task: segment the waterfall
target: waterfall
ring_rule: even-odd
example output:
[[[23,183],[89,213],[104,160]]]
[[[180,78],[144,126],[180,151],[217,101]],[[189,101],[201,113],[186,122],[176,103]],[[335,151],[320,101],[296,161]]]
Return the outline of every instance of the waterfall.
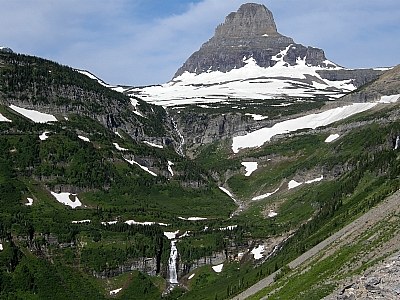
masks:
[[[172,284],[176,284],[178,283],[177,276],[177,269],[176,271],[178,253],[176,245],[176,240],[171,240],[171,247],[169,261],[168,265],[169,271],[169,282]]]

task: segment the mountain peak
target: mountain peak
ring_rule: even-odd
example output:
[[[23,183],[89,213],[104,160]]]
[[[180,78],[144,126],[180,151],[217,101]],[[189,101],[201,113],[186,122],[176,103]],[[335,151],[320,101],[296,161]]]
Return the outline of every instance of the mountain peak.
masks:
[[[277,28],[271,11],[267,9],[264,5],[253,3],[248,3],[240,6],[237,12],[232,12],[226,17],[225,22],[217,27],[215,34],[216,37],[221,36],[227,37],[228,36],[234,37],[251,36],[273,35],[277,34]]]

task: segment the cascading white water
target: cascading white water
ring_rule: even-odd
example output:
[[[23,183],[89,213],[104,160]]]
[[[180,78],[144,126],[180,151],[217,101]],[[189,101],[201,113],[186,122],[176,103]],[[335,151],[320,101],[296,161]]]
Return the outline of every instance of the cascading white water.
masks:
[[[178,253],[176,245],[176,240],[171,240],[171,247],[169,261],[168,268],[169,266],[169,282],[172,284],[176,284],[178,283],[177,276],[177,271],[176,269]]]

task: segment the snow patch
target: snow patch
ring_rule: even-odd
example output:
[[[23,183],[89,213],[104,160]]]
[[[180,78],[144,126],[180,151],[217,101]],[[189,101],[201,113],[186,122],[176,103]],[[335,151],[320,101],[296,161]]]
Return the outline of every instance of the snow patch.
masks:
[[[397,136],[396,138],[394,150],[395,150],[399,149],[400,145],[400,136]]]
[[[220,265],[212,266],[212,268],[216,273],[218,273],[222,272],[223,266],[223,264],[218,264]]]
[[[22,108],[19,107],[14,105],[10,105],[9,107],[20,114],[36,123],[40,123],[57,122],[57,121],[56,117],[50,114],[42,113],[38,111]]]
[[[146,141],[144,141],[142,142],[152,147],[163,149],[163,147],[164,146],[160,145]]]
[[[223,227],[219,228],[220,231],[222,231],[231,230],[229,231],[236,229],[238,225],[229,225],[231,226]]]
[[[396,95],[382,96],[381,97],[379,101],[379,103],[394,103],[398,101],[400,97],[400,94],[394,94]]]
[[[0,251],[3,251],[3,246],[1,242],[0,245]]]
[[[276,190],[270,193],[263,194],[252,198],[253,201],[256,201],[264,199],[271,196],[272,195],[279,191],[279,188],[276,189]]]
[[[90,139],[86,137],[79,135],[78,134],[78,138],[86,142],[90,142]]]
[[[246,174],[244,175],[247,177],[251,175],[256,169],[257,171],[258,163],[256,162],[244,162],[240,163],[245,167]]]
[[[179,230],[178,230],[174,232],[164,232],[164,237],[165,235],[168,239],[172,240],[170,239],[175,239],[177,235],[179,232]]]
[[[377,105],[377,103],[353,103],[355,104],[332,109],[319,113],[312,114],[301,117],[280,122],[271,127],[264,128],[254,131],[243,136],[233,137],[232,147],[233,153],[238,153],[240,149],[259,147],[276,135],[292,132],[302,129],[314,129],[318,127],[325,126],[353,115],[367,110]]]
[[[83,220],[75,221],[72,221],[72,224],[78,224],[87,223],[91,223],[91,220],[87,219]]]
[[[33,204],[33,200],[34,202],[33,198],[29,198],[28,196],[27,201],[29,202],[24,204],[27,206],[32,206]]]
[[[260,245],[257,247],[252,249],[251,254],[253,254],[254,258],[255,259],[257,260],[262,258],[264,253],[265,249],[264,245]]]
[[[142,225],[147,226],[156,225],[165,226],[169,226],[169,224],[157,222],[138,222],[134,220],[128,220],[124,222],[128,225]]]
[[[119,293],[122,289],[123,288],[117,288],[119,289],[112,290],[108,293],[111,295],[115,295]]]
[[[169,172],[171,175],[172,176],[174,176],[174,173],[172,167],[172,166],[175,164],[170,161],[168,161],[168,163],[167,168]]]
[[[325,141],[327,143],[328,143],[332,142],[338,138],[339,138],[340,135],[338,134],[332,134],[326,138]]]
[[[0,113],[0,122],[12,122],[12,121],[5,117]]]
[[[278,215],[275,211],[271,210],[270,210],[268,214],[268,217],[271,218],[272,218]]]
[[[195,275],[195,273],[191,274],[188,278],[188,280],[191,280]]]
[[[122,151],[128,151],[129,149],[121,147],[120,147],[118,143],[113,143],[113,144],[117,150]]]
[[[233,199],[233,195],[230,191],[223,187],[219,187],[219,189],[225,193],[230,197]]]
[[[192,217],[186,218],[182,217],[178,217],[178,219],[192,221],[196,221],[207,220],[207,218],[199,217]]]
[[[81,206],[82,206],[82,204],[79,199],[78,200],[77,194],[72,194],[68,192],[65,192],[57,193],[50,191],[54,198],[55,197],[57,201],[67,206],[71,206],[69,207],[74,208]],[[71,200],[71,196],[74,200],[74,201]]]
[[[294,180],[291,180],[288,184],[288,188],[289,190],[297,187],[301,185],[303,183],[298,182]]]
[[[322,175],[319,177],[311,180],[305,181],[306,184],[310,184],[315,182],[319,182],[323,180],[323,175]]]
[[[138,166],[143,170],[147,172],[153,176],[157,177],[157,174],[148,169],[149,168],[141,165],[137,162],[133,160],[129,160],[125,158],[124,157],[125,161],[126,161],[132,165],[134,165],[134,164]]]
[[[117,223],[117,221],[115,220],[113,221],[101,222],[102,225],[113,225]]]
[[[42,141],[46,140],[50,137],[47,135],[51,132],[46,131],[44,132],[40,135],[39,134],[39,139]]]

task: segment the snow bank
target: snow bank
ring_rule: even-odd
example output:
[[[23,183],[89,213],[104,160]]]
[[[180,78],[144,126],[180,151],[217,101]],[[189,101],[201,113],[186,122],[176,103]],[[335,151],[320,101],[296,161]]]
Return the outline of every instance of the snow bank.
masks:
[[[326,138],[325,141],[327,143],[329,143],[337,139],[338,137],[339,139],[339,134],[332,134]]]
[[[263,120],[268,118],[268,116],[259,115],[257,114],[245,113],[245,115],[250,116],[256,121]]]
[[[55,197],[57,201],[67,206],[71,206],[69,207],[74,208],[81,206],[82,206],[82,204],[78,198],[76,194],[72,194],[68,192],[64,192],[60,193],[51,192],[51,194]],[[71,200],[71,196],[73,197],[75,201],[73,201]]]
[[[113,143],[113,144],[117,150],[122,151],[128,151],[129,149],[121,147],[120,147],[118,143]]]
[[[262,258],[265,250],[264,245],[261,245],[257,247],[252,249],[251,254],[253,254],[254,258],[255,259],[257,260]]]
[[[223,266],[223,264],[218,264],[220,265],[212,266],[212,268],[216,273],[218,273],[222,272]]]
[[[254,201],[265,199],[265,198],[269,197],[279,191],[279,188],[276,189],[276,190],[270,193],[263,194],[255,197],[251,199]]]
[[[394,94],[396,95],[382,96],[381,97],[381,98],[379,102],[380,103],[394,103],[398,101],[400,97],[400,94]]]
[[[301,117],[280,122],[271,127],[264,128],[254,131],[243,136],[233,137],[232,148],[234,153],[238,153],[240,149],[259,147],[276,135],[292,132],[302,129],[314,129],[318,127],[325,126],[353,115],[367,110],[377,105],[377,103],[354,103],[354,104],[342,107],[332,109],[319,113],[312,114]]]
[[[167,168],[169,172],[171,175],[172,176],[174,176],[174,173],[172,167],[172,166],[175,164],[170,161],[168,161],[168,163]]]
[[[91,221],[92,220],[86,219],[85,220],[73,221],[70,223],[74,224],[89,223],[91,223]]]
[[[79,135],[78,134],[78,138],[86,142],[90,142],[90,139],[86,137]]]
[[[256,169],[257,171],[258,163],[256,162],[244,162],[240,163],[245,167],[245,172],[246,170],[245,176],[247,176],[247,177],[251,175]]]
[[[288,189],[292,189],[297,187],[303,184],[303,183],[308,184],[310,184],[316,182],[322,181],[324,177],[321,175],[320,177],[303,182],[298,182],[294,180],[291,180],[288,184]]]
[[[207,218],[199,217],[192,217],[186,218],[182,217],[178,217],[178,219],[192,221],[196,221],[207,220]]]
[[[10,108],[15,111],[29,119],[36,123],[40,123],[55,122],[57,121],[56,117],[50,114],[43,113],[33,110],[21,108],[14,105],[10,105]]]
[[[49,136],[47,135],[51,132],[46,131],[44,132],[40,135],[39,134],[39,139],[42,141],[47,140]]]
[[[163,147],[164,146],[160,145],[146,141],[144,141],[142,142],[152,147],[163,149]]]
[[[178,230],[174,232],[164,232],[164,237],[165,235],[168,239],[172,240],[170,239],[175,239],[177,234],[179,233],[179,230]]]
[[[0,122],[12,122],[12,121],[5,117],[0,113]]]
[[[134,220],[128,220],[124,222],[128,225],[142,225],[147,226],[152,225],[169,226],[169,224],[157,222],[148,222],[150,221],[144,222],[138,222]]]
[[[135,161],[133,160],[129,160],[125,158],[124,158],[126,161],[132,165],[134,164],[138,166],[142,169],[147,172],[153,176],[157,177],[157,174],[153,172],[146,167],[141,165]]]
[[[27,206],[32,206],[33,204],[33,199],[28,197],[27,200],[29,202],[24,204]]]
[[[108,293],[111,295],[115,295],[121,291],[123,289],[121,288],[117,288],[119,289],[112,290]]]
[[[268,214],[268,217],[271,218],[272,218],[278,215],[275,211],[271,210],[270,210]]]

